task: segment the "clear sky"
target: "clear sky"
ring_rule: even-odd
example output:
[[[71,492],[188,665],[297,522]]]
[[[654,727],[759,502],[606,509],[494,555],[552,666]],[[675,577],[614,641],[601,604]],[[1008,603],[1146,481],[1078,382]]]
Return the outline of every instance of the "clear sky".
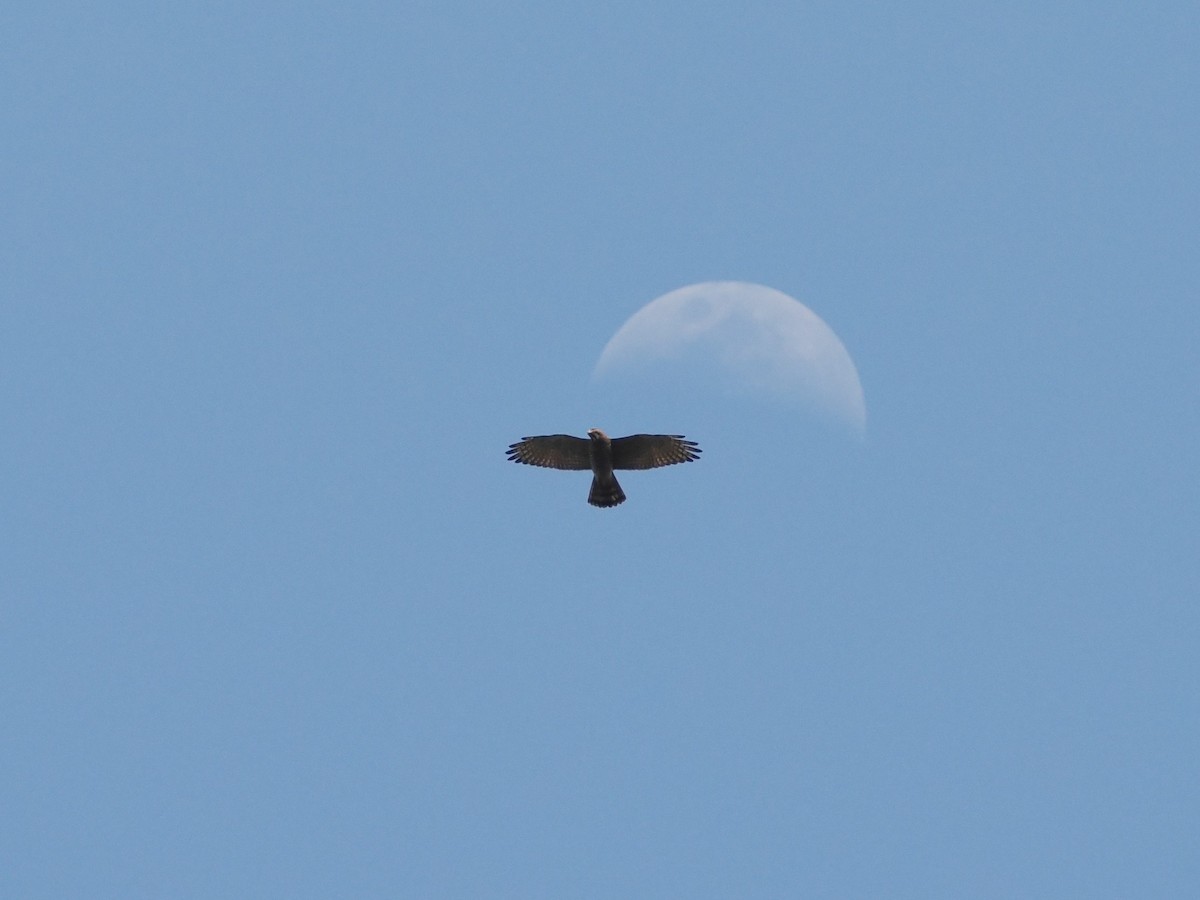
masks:
[[[1200,8],[1193,2],[1135,3],[35,3],[16,0],[0,11],[0,892],[5,897],[1182,897],[1200,885],[1200,363],[1200,52]],[[867,429],[860,442],[770,396],[727,397],[698,369],[693,391],[591,382],[603,346],[631,314],[664,292],[708,279],[759,282],[803,301],[831,326],[855,360],[866,397]],[[705,449],[700,462],[621,477],[630,500],[612,511],[586,505],[588,476],[510,465],[503,451],[523,434],[684,433]]]

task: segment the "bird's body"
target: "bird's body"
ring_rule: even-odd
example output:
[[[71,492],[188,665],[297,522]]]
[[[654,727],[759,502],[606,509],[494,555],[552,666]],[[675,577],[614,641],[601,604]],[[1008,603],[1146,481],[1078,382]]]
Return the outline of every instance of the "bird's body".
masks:
[[[613,462],[612,441],[601,430],[593,428],[588,430],[591,467],[593,478],[588,498],[589,504],[603,508],[616,506],[625,500],[626,496],[615,476]]]
[[[695,442],[685,440],[682,435],[659,435],[641,434],[611,439],[599,428],[591,428],[586,439],[564,434],[525,437],[520,442],[510,445],[506,455],[510,461],[531,465],[570,470],[592,470],[593,478],[588,500],[591,505],[605,508],[620,505],[627,497],[613,473],[615,469],[646,469],[696,460],[701,451]]]

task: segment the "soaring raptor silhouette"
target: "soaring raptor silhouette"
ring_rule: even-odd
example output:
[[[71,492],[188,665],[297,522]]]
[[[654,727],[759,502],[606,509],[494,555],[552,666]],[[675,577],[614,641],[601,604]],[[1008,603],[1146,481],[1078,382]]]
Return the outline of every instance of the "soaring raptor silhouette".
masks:
[[[697,460],[701,451],[695,442],[685,440],[682,435],[663,435],[641,434],[611,439],[597,427],[588,430],[586,439],[564,434],[524,437],[520,442],[510,445],[506,458],[517,463],[567,470],[591,470],[594,476],[588,498],[589,504],[605,508],[619,505],[627,498],[614,474],[614,469],[647,469]]]

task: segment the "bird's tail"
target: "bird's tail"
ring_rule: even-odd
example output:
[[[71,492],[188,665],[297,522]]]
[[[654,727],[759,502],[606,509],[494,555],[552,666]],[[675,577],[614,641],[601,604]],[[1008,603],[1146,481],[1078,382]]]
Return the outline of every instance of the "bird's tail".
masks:
[[[587,501],[592,505],[603,508],[614,507],[625,501],[626,496],[614,475],[609,474],[603,481],[594,475]]]

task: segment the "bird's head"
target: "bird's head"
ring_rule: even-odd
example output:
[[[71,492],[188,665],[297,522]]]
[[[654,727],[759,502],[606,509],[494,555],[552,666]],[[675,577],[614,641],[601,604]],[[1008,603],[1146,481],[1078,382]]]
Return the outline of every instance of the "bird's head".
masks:
[[[608,436],[601,430],[597,428],[590,428],[587,432],[590,439],[595,442],[608,440]]]

